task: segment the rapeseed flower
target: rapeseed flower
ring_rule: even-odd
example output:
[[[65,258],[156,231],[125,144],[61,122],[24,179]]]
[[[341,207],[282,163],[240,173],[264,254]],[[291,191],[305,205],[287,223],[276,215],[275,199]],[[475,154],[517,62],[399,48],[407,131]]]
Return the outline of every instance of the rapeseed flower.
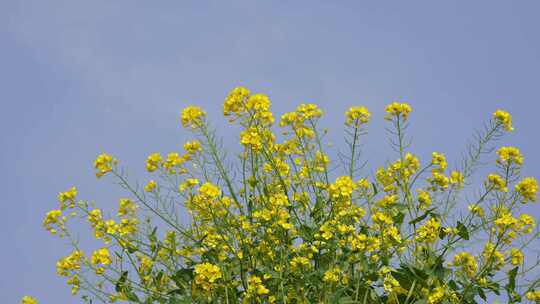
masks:
[[[182,126],[185,127],[190,127],[194,129],[199,127],[201,126],[206,115],[206,111],[205,113],[200,107],[194,106],[188,106],[182,110],[181,117]]]
[[[195,276],[195,284],[207,292],[211,291],[215,287],[215,283],[222,278],[222,274],[219,267],[210,263],[207,262],[196,265],[194,270]]]
[[[30,296],[24,296],[21,300],[21,304],[38,304],[38,301],[34,298]]]
[[[518,148],[510,146],[505,146],[507,147],[502,147],[496,152],[499,156],[498,160],[497,158],[497,163],[501,165],[509,165],[514,164],[519,166],[523,164],[523,156]]]
[[[406,103],[402,103],[394,102],[385,107],[386,114],[385,119],[389,120],[393,117],[402,117],[404,121],[406,121],[412,109],[410,105]]]
[[[108,154],[102,153],[102,154],[98,155],[94,163],[94,168],[97,169],[96,176],[98,178],[102,177],[102,176],[111,171],[112,171],[113,167],[117,162],[112,156]]]
[[[245,103],[251,92],[247,88],[241,87],[235,87],[229,94],[225,100],[223,104],[223,113],[226,117],[234,114],[237,115],[241,114],[245,109]]]
[[[345,124],[349,126],[359,127],[360,125],[368,123],[370,119],[371,115],[367,108],[363,106],[354,106],[356,107],[351,107],[345,114],[346,120]]]
[[[493,118],[496,122],[496,123],[501,125],[504,126],[507,131],[513,131],[514,129],[512,125],[512,116],[507,112],[503,110],[497,109],[493,114]]]
[[[517,184],[515,185],[515,189],[518,194],[520,195],[522,203],[531,202],[535,202],[537,199],[538,188],[539,189],[538,183],[535,178],[531,177],[527,177],[522,180]]]
[[[58,193],[58,199],[61,204],[61,210],[64,210],[66,207],[73,208],[75,207],[75,198],[77,194],[77,190],[76,187],[72,187],[67,191]],[[68,203],[68,205],[65,204]]]

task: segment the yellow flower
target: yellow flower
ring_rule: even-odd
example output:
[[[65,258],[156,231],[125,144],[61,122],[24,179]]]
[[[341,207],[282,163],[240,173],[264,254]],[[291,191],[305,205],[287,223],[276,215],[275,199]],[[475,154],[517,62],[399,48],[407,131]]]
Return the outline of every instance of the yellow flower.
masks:
[[[362,251],[366,250],[369,252],[371,252],[379,249],[380,244],[380,240],[377,238],[373,237],[369,237],[366,235],[361,233],[359,234],[354,234],[348,237],[348,242],[350,243],[352,251]]]
[[[356,187],[356,185],[349,176],[339,176],[334,183],[329,186],[329,194],[332,199],[337,200],[350,200],[353,192]]]
[[[302,268],[310,268],[311,264],[309,259],[305,257],[297,256],[291,259],[290,263],[292,270],[293,271],[297,271],[301,269]]]
[[[432,290],[428,296],[428,300],[427,303],[430,304],[436,304],[441,302],[445,295],[445,290],[443,287],[439,286]]]
[[[155,181],[154,180],[150,180],[146,185],[144,188],[145,192],[153,192],[155,189],[157,185]]]
[[[262,94],[255,94],[250,96],[249,96],[246,101],[245,106],[247,110],[252,110],[256,112],[266,112],[269,110],[271,103],[269,99],[266,95]]]
[[[58,199],[61,204],[61,210],[64,210],[66,207],[66,202],[69,202],[68,208],[74,208],[75,206],[75,198],[77,194],[77,190],[76,187],[71,187],[68,191],[64,192],[60,192],[58,195]]]
[[[131,215],[133,215],[135,212],[138,206],[131,200],[129,199],[120,199],[119,204],[118,216]]]
[[[140,265],[139,266],[139,273],[144,274],[145,274],[152,271],[152,270],[154,263],[152,259],[146,255],[139,254],[137,257],[139,261]]]
[[[540,301],[540,290],[531,290],[526,293],[525,296],[528,300],[536,302]]]
[[[430,183],[431,185],[431,190],[436,191],[436,190],[440,190],[442,191],[448,188],[449,182],[449,178],[443,174],[442,174],[437,171],[433,171],[431,177],[427,179]]]
[[[499,125],[503,125],[507,131],[513,131],[514,129],[512,125],[512,116],[507,112],[503,110],[497,109],[493,114],[493,118],[496,122]]]
[[[467,276],[472,277],[473,277],[477,269],[477,263],[476,258],[467,252],[463,252],[454,256],[454,259],[452,264],[455,266],[461,266],[463,271]]]
[[[122,218],[117,228],[118,228],[118,233],[122,236],[126,236],[124,235],[135,233],[137,230],[138,219],[136,218]]]
[[[182,126],[186,127],[190,126],[195,129],[195,128],[200,127],[206,114],[200,107],[194,106],[188,106],[182,110],[181,116]]]
[[[252,127],[247,130],[242,131],[240,135],[241,136],[240,143],[245,146],[248,147],[252,147],[250,148],[254,151],[258,151],[262,149],[262,138],[258,131],[255,127]]]
[[[496,152],[499,156],[498,160],[497,158],[497,163],[501,165],[509,165],[514,163],[517,165],[522,165],[523,163],[523,156],[518,148],[510,146],[506,146],[508,147],[502,147]]]
[[[80,289],[80,280],[78,275],[76,274],[75,274],[65,282],[67,283],[67,284],[72,286],[71,292],[73,296],[77,294],[79,289]]]
[[[417,189],[417,199],[419,203],[419,208],[424,210],[428,208],[430,205],[432,201],[432,200],[428,192],[421,189]]]
[[[512,265],[516,265],[514,266],[521,265],[523,262],[524,258],[524,254],[520,250],[516,248],[512,248],[510,254],[511,261]]]
[[[38,301],[34,298],[30,296],[24,296],[21,301],[21,304],[38,304]]]
[[[469,205],[468,208],[471,213],[476,214],[481,217],[483,217],[485,214],[484,210],[480,207],[477,205]]]
[[[303,121],[302,117],[295,112],[290,112],[286,113],[281,116],[280,125],[282,127],[289,125],[293,125],[294,124],[303,122]]]
[[[366,107],[362,106],[354,106],[356,107],[351,107],[345,114],[346,120],[345,124],[349,126],[359,127],[359,126],[368,122],[369,122],[371,114],[370,113]]]
[[[100,154],[100,156],[99,154],[94,163],[94,168],[97,169],[96,176],[98,178],[102,177],[105,174],[111,171],[112,171],[113,167],[117,162],[112,156],[104,153]]]
[[[71,271],[75,271],[81,269],[81,263],[85,258],[83,252],[79,250],[75,250],[69,255],[58,260],[56,264],[56,270],[58,275],[63,276],[69,276]]]
[[[432,243],[436,241],[439,237],[439,233],[441,228],[441,224],[439,220],[435,218],[430,218],[429,220],[420,227],[417,230],[416,240],[420,242],[428,243]]]
[[[490,263],[492,263],[493,267],[498,270],[499,269],[503,267],[505,263],[505,257],[503,253],[501,251],[497,250],[495,244],[489,242],[487,242],[482,253],[483,257]]]
[[[160,153],[153,153],[147,157],[146,164],[146,168],[148,172],[152,172],[156,170],[157,170],[159,165],[162,160],[162,157]]]
[[[521,228],[521,232],[526,233],[530,233],[536,227],[535,218],[527,214],[521,214],[519,218],[519,220]]]
[[[174,173],[174,167],[182,164],[185,160],[184,158],[179,155],[180,154],[176,152],[172,152],[167,154],[167,158],[166,159],[163,163],[163,167],[166,168],[169,173]]]
[[[94,209],[90,211],[88,215],[88,221],[93,225],[97,225],[102,219],[102,214],[100,209]]]
[[[260,277],[254,275],[252,276],[251,276],[248,283],[249,283],[247,292],[248,296],[248,297],[254,295],[262,296],[266,295],[270,292],[269,291],[264,285]]]
[[[406,177],[408,177],[415,173],[419,168],[420,167],[420,163],[417,157],[414,155],[410,153],[406,153],[405,157],[404,166],[404,172],[403,172]]]
[[[195,140],[196,141],[186,142],[183,147],[189,154],[194,154],[202,151],[201,144],[199,141]]]
[[[397,200],[397,195],[387,195],[383,197],[383,198],[376,202],[377,206],[381,207],[382,208],[388,208],[395,204]]]
[[[220,196],[221,194],[221,190],[216,186],[211,183],[207,182],[206,181],[198,190],[199,194],[211,200],[216,198]]]
[[[52,210],[48,212],[47,213],[43,221],[43,225],[47,231],[48,231],[53,234],[57,234],[57,230],[51,225],[55,224],[59,224],[58,225],[62,230],[64,226],[64,221],[62,217],[62,211],[60,210]]]
[[[338,283],[340,280],[341,274],[342,276],[341,270],[339,267],[335,267],[331,269],[330,269],[325,272],[322,281],[328,283]]]
[[[517,193],[521,196],[522,200],[522,203],[531,202],[535,202],[537,199],[537,195],[539,187],[537,182],[535,178],[531,177],[526,177],[528,178],[525,178],[517,184],[515,185],[515,189]]]
[[[252,116],[264,126],[271,126],[274,122],[275,120],[273,116],[273,113],[269,111],[259,111]]]
[[[322,116],[322,110],[315,104],[302,104],[297,107],[296,112],[302,116],[304,120],[316,118],[318,118]]]
[[[327,155],[320,151],[316,151],[315,156],[314,163],[315,167],[314,169],[319,172],[324,172],[330,162],[330,158]]]
[[[388,192],[393,192],[397,189],[396,188],[394,184],[395,183],[394,172],[391,171],[393,170],[385,170],[384,166],[379,168],[377,169],[376,174],[376,179],[383,187],[383,191]]]
[[[436,152],[433,152],[432,155],[432,164],[437,165],[438,165],[440,170],[444,171],[447,167],[447,163],[444,154]]]
[[[383,281],[383,286],[385,291],[389,293],[393,292],[396,288],[400,287],[400,285],[398,281],[390,274],[387,274]]]
[[[244,106],[246,99],[250,96],[250,92],[247,88],[241,87],[236,87],[230,92],[228,96],[225,100],[223,106],[223,112],[224,116],[229,116],[232,114],[238,115],[244,111]]]
[[[399,118],[401,116],[405,122],[408,118],[409,114],[412,110],[412,109],[409,104],[405,103],[403,103],[393,102],[385,107],[385,110],[387,114],[384,119],[391,120],[394,116]]]
[[[334,235],[334,227],[335,221],[333,222],[325,222],[325,223],[321,225],[320,229],[319,229],[322,234],[320,235],[326,240],[330,240]]]
[[[206,263],[199,264],[195,266],[195,284],[196,284],[206,291],[209,291],[214,288],[214,283],[223,277],[220,268],[213,264],[205,262]]]
[[[108,265],[112,263],[112,260],[108,249],[106,248],[102,248],[93,252],[92,256],[91,257],[91,263],[94,265]]]
[[[462,173],[454,170],[454,171],[451,172],[450,177],[450,183],[454,185],[456,185],[457,188],[462,188],[464,184],[464,177]]]
[[[394,226],[391,226],[384,229],[383,234],[385,238],[385,242],[388,243],[393,243],[393,242],[397,243],[401,243],[401,236],[398,229]]]
[[[488,177],[487,182],[487,186],[493,186],[493,188],[502,192],[507,192],[508,190],[508,188],[506,186],[506,181],[500,176],[496,174],[489,174]]]
[[[183,191],[188,188],[191,188],[199,184],[199,179],[189,178],[184,181],[184,182],[179,185],[179,190],[182,191]]]
[[[393,221],[391,217],[381,212],[376,212],[372,215],[372,219],[375,223],[380,224],[384,224],[389,225],[393,224]]]
[[[516,227],[518,223],[518,219],[514,218],[511,213],[507,211],[503,211],[495,221],[495,223],[500,229],[504,231],[505,229],[510,228]]]

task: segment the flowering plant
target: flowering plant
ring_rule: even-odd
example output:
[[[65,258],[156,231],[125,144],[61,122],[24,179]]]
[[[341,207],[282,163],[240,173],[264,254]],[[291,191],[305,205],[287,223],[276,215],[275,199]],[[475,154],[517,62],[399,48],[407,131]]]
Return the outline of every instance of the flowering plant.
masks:
[[[76,187],[59,194],[59,208],[48,212],[42,225],[51,233],[71,239],[74,251],[59,260],[56,266],[58,275],[66,278],[74,294],[81,292],[84,301],[148,303],[473,303],[503,296],[509,304],[526,301],[540,303],[540,278],[530,278],[539,262],[524,259],[534,241],[540,235],[533,216],[519,212],[522,206],[536,201],[538,185],[534,178],[520,176],[524,158],[516,147],[498,147],[493,170],[480,185],[472,182],[473,174],[482,162],[482,158],[493,150],[493,143],[513,129],[511,115],[498,109],[483,131],[477,133],[459,167],[450,169],[443,153],[433,152],[431,159],[422,163],[409,149],[406,131],[412,109],[408,104],[395,102],[385,107],[391,145],[395,152],[395,160],[380,168],[371,176],[363,170],[360,147],[372,114],[364,106],[352,107],[345,113],[345,137],[347,151],[340,151],[341,168],[331,163],[324,141],[325,133],[318,124],[323,111],[314,104],[302,104],[294,111],[282,115],[279,124],[281,135],[276,135],[269,97],[239,87],[231,91],[223,105],[223,114],[241,128],[239,139],[242,150],[236,159],[227,158],[202,109],[192,105],[182,110],[181,125],[194,134],[195,139],[184,144],[184,152],[154,153],[147,157],[146,168],[154,177],[143,188],[133,185],[115,158],[107,154],[98,155],[94,165],[97,178],[111,177],[127,191],[129,197],[120,199],[116,216],[108,216],[91,202],[78,200]],[[103,245],[85,255],[67,224],[73,217],[84,218]],[[463,206],[466,188],[475,186],[481,189]],[[26,297],[22,303],[35,303],[34,298]]]

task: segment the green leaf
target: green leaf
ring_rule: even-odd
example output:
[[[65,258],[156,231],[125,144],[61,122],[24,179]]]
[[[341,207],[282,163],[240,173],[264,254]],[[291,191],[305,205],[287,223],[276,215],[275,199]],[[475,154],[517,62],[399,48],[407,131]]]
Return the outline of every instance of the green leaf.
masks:
[[[305,240],[307,240],[311,239],[314,233],[314,228],[304,224],[302,224],[299,228],[299,233],[301,237]]]
[[[457,223],[458,235],[465,240],[469,240],[469,232],[466,226],[464,225],[459,221]]]
[[[408,209],[408,205],[401,203],[397,203],[392,206],[392,207],[396,209],[401,212],[403,212],[407,210]]]
[[[192,300],[189,299],[185,297],[179,298],[172,297],[170,298],[169,299],[168,304],[188,304],[193,303]]]
[[[478,288],[477,291],[479,296],[485,301],[487,301],[486,295],[485,295],[484,291],[480,288]]]
[[[400,212],[395,216],[394,215],[393,220],[397,225],[401,225],[403,222],[405,215],[405,213],[401,212]]]
[[[173,280],[181,285],[181,283],[186,283],[190,282],[193,278],[194,277],[193,273],[194,269],[192,268],[183,268],[179,270],[172,276],[172,278]]]
[[[410,221],[409,222],[410,225],[413,225],[420,222],[429,216],[436,208],[432,208],[427,210],[422,215]]]
[[[397,270],[392,272],[392,274],[396,280],[400,283],[400,286],[407,290],[411,288],[413,281],[417,281],[418,284],[423,284],[428,279],[429,275],[423,270],[407,264],[401,264]]]
[[[506,286],[505,287],[507,292],[508,298],[508,302],[510,303],[514,303],[520,301],[521,299],[519,295],[515,290],[516,284],[516,278],[518,271],[519,267],[515,267],[509,271],[508,272],[508,282]]]
[[[516,278],[518,270],[519,267],[515,267],[508,272],[508,284],[506,285],[507,289],[511,290],[515,290],[516,282]]]
[[[128,300],[136,302],[140,302],[140,301],[137,295],[130,289],[130,290],[125,291],[124,293],[126,296]]]
[[[373,194],[374,196],[378,194],[378,190],[376,184],[372,182],[371,184],[373,189],[374,194],[373,192]]]
[[[450,272],[451,271],[447,268],[445,268],[443,262],[444,262],[443,258],[437,258],[435,262],[435,265],[431,268],[433,269],[433,273],[436,275],[439,280],[444,281],[448,278],[445,277],[447,277]]]
[[[119,279],[117,281],[115,285],[115,291],[117,292],[121,292],[123,291],[125,287],[125,283],[127,279],[128,275],[128,271],[123,271]]]

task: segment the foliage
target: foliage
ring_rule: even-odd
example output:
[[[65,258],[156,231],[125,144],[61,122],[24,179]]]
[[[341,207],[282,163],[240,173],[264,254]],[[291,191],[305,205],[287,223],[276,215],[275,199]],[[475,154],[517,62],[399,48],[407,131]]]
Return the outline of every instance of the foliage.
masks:
[[[187,303],[475,303],[499,296],[509,303],[525,301],[540,302],[540,279],[529,279],[539,261],[525,254],[539,234],[533,217],[520,211],[521,206],[537,201],[538,184],[533,177],[520,177],[524,158],[516,147],[499,147],[494,168],[476,192],[466,189],[479,185],[472,182],[472,176],[484,157],[494,150],[492,144],[513,129],[510,113],[497,109],[483,131],[476,134],[458,168],[450,170],[444,155],[435,151],[424,165],[411,151],[406,132],[412,110],[408,104],[395,102],[385,107],[390,142],[397,159],[376,170],[374,177],[366,174],[361,158],[361,140],[366,134],[371,115],[365,107],[352,107],[345,114],[345,139],[348,151],[340,151],[341,168],[330,162],[324,141],[325,133],[318,125],[323,111],[314,104],[301,104],[295,111],[282,115],[278,125],[282,133],[277,135],[268,97],[262,94],[251,94],[246,88],[234,88],[223,103],[223,113],[232,123],[241,127],[239,139],[242,150],[236,159],[228,159],[202,108],[190,105],[181,112],[181,124],[196,137],[184,144],[184,152],[154,153],[147,157],[146,168],[154,177],[143,188],[133,185],[115,158],[107,154],[98,155],[94,165],[97,178],[111,178],[128,192],[129,198],[120,198],[117,216],[109,216],[88,201],[78,200],[76,187],[59,194],[60,207],[47,213],[43,225],[51,233],[70,239],[75,250],[57,262],[57,273],[66,279],[74,294],[82,293],[85,302]],[[86,256],[67,224],[77,217],[86,220],[102,246]],[[466,193],[479,193],[466,205],[462,204]]]

